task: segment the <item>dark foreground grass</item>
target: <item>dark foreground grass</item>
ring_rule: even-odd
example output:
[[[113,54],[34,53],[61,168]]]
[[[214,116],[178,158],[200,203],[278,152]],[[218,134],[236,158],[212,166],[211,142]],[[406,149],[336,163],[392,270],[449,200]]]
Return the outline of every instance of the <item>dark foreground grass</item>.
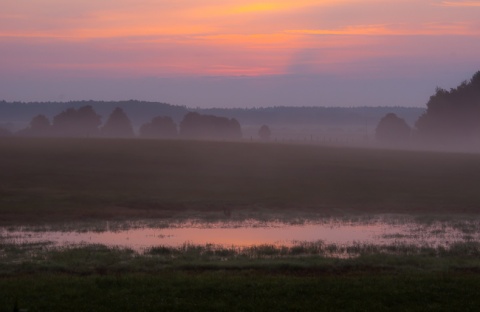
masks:
[[[0,312],[13,310],[16,302],[19,308],[30,311],[477,311],[480,303],[480,245],[474,242],[454,245],[451,249],[408,246],[357,246],[355,251],[359,257],[347,259],[330,258],[323,256],[317,246],[303,245],[288,247],[260,246],[243,251],[207,246],[157,247],[148,250],[142,255],[127,249],[109,248],[97,245],[53,249],[48,243],[27,245],[2,245],[0,251]]]
[[[480,156],[465,154],[362,149],[276,144],[138,140],[63,139],[0,139],[0,219],[2,224],[102,219],[169,218],[192,215],[224,218],[224,209],[228,207],[233,217],[240,214],[253,217],[261,212],[287,212],[294,215],[302,211],[326,214],[360,213],[455,214],[478,214],[480,207],[480,193],[477,188],[480,177]]]
[[[478,294],[480,287],[480,275],[454,275],[446,273],[438,274],[434,273],[409,275],[362,274],[346,275],[311,275],[307,276],[281,275],[273,275],[255,271],[229,272],[164,272],[151,275],[141,274],[126,274],[114,276],[105,276],[97,275],[85,276],[55,275],[47,274],[0,279],[0,311],[12,311],[16,300],[19,308],[28,309],[29,312],[40,311],[236,311],[477,311],[480,301]]]

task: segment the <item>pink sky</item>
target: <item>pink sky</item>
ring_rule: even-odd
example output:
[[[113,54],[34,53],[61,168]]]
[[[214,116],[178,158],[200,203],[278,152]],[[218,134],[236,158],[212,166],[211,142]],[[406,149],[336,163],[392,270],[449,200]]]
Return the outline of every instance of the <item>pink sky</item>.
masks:
[[[167,102],[195,107],[230,106],[244,107],[282,105],[331,106],[395,105],[423,106],[437,86],[448,88],[454,87],[480,69],[480,1],[346,0],[331,1],[299,0],[254,1],[248,0],[71,0],[0,0],[0,99],[25,101],[42,100],[108,100],[135,99]]]

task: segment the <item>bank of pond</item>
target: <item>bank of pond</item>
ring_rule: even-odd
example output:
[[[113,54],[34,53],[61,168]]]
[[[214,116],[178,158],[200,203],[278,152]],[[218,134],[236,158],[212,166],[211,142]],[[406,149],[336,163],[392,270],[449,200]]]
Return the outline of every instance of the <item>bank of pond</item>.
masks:
[[[193,219],[166,222],[162,220],[121,221],[12,226],[0,228],[0,311],[150,311],[155,310],[194,311],[328,311],[337,310],[360,311],[370,310],[381,311],[473,311],[480,303],[477,293],[480,286],[480,248],[478,228],[480,220],[469,217],[440,218],[397,215],[377,215],[356,217],[277,220],[233,220],[209,222]]]

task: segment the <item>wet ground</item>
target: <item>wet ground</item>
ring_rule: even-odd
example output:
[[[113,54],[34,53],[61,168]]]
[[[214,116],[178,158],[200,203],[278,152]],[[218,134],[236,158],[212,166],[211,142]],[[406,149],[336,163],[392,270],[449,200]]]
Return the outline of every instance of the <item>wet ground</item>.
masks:
[[[480,221],[471,219],[439,220],[421,220],[411,217],[382,215],[359,219],[351,218],[325,218],[313,220],[295,220],[288,222],[274,220],[268,221],[250,220],[234,221],[230,220],[210,222],[198,220],[185,220],[176,222],[154,221],[150,220],[131,222],[102,222],[88,225],[74,224],[52,227],[47,226],[27,227],[0,227],[0,242],[19,244],[27,243],[48,242],[58,247],[77,245],[100,244],[112,247],[128,248],[140,252],[152,247],[162,246],[177,247],[185,244],[198,245],[212,244],[223,247],[248,247],[262,245],[291,246],[301,242],[321,242],[345,247],[361,244],[381,245],[402,244],[433,247],[446,246],[461,242],[480,241]]]

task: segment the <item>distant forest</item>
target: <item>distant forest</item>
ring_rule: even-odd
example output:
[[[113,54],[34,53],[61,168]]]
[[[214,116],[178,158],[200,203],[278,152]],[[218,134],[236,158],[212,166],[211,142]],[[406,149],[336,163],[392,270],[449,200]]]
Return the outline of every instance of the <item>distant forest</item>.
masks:
[[[480,148],[480,71],[473,75],[470,80],[462,82],[458,87],[447,90],[438,87],[427,103],[426,108],[390,107],[364,107],[344,108],[322,107],[279,107],[242,109],[238,108],[228,108],[195,109],[163,103],[145,102],[132,100],[103,102],[95,101],[27,103],[0,101],[0,136],[48,136],[81,137],[125,137],[162,138],[217,139],[226,140],[258,137],[263,140],[273,139],[282,141],[303,140],[342,143],[350,143],[361,139],[366,143],[374,132],[377,141],[387,145],[418,146],[432,145],[457,148]]]
[[[381,118],[388,113],[394,113],[403,118],[412,126],[423,112],[424,114],[425,108],[391,107],[354,107],[350,108],[328,107],[279,107],[257,108],[215,108],[205,109],[180,106],[157,102],[148,102],[131,100],[127,101],[83,101],[61,102],[28,102],[30,103],[0,101],[0,127],[7,128],[12,131],[20,130],[29,124],[33,117],[42,114],[51,120],[55,115],[70,108],[78,109],[85,106],[92,106],[97,113],[104,119],[118,106],[128,115],[134,128],[138,128],[145,123],[149,121],[155,116],[169,116],[178,124],[188,112],[196,112],[203,115],[212,115],[236,119],[242,125],[259,125],[267,124],[272,126],[289,125],[293,126],[298,125],[351,126],[363,126],[367,123],[371,126],[376,125]]]

